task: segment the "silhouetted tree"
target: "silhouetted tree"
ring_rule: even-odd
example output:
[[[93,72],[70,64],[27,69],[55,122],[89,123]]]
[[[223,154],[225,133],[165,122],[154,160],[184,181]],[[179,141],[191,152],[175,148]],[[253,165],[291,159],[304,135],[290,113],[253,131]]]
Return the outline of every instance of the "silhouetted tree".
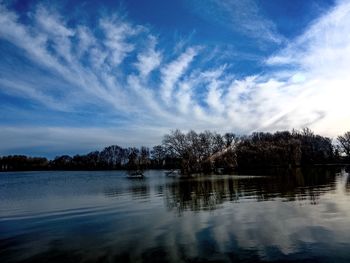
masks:
[[[250,167],[288,166],[294,166],[316,164],[323,164],[331,162],[334,160],[334,150],[330,139],[319,135],[315,135],[311,130],[306,128],[300,132],[295,130],[291,133],[288,131],[277,132],[273,134],[258,132],[246,137],[242,137],[236,150],[238,166],[243,168]]]
[[[58,156],[51,162],[51,166],[53,169],[62,170],[71,170],[73,167],[72,162],[73,158],[67,155],[62,155],[64,156]]]
[[[35,170],[42,170],[47,169],[48,164],[48,160],[46,158],[38,157],[29,157],[22,155],[14,155],[12,156],[5,156],[1,158],[0,159],[0,171],[14,171]]]
[[[165,135],[163,141],[163,145],[166,150],[168,154],[172,154],[181,161],[181,169],[184,174],[187,174],[201,172],[211,172],[214,168],[215,161],[212,157],[217,153],[225,151],[225,142],[221,135],[207,131],[198,134],[194,131],[190,131],[186,134],[178,130],[174,130],[169,134]],[[230,136],[226,141],[226,145],[232,141]]]
[[[131,147],[129,148],[128,149],[128,157],[127,168],[131,170],[134,170],[139,168],[140,162],[139,153],[141,152],[135,147]]]
[[[280,131],[273,133],[255,132],[248,136],[237,137],[233,132],[222,135],[214,132],[206,131],[199,133],[192,131],[184,133],[179,130],[175,130],[164,136],[162,145],[154,146],[151,152],[147,147],[134,148],[136,147],[123,148],[117,145],[108,146],[100,152],[96,151],[83,155],[77,155],[73,157],[66,155],[58,156],[50,162],[45,158],[34,158],[21,155],[8,156],[0,158],[0,170],[41,170],[45,169],[78,170],[117,169],[125,169],[132,170],[136,169],[165,168],[169,169],[180,168],[183,174],[200,173],[208,173],[220,170],[229,171],[238,168],[245,169],[267,167],[278,167],[283,166],[287,167],[329,163],[339,161],[342,152],[350,159],[350,131],[338,137],[339,145],[334,147],[330,138],[314,134],[310,129],[306,128],[300,131]]]
[[[128,154],[127,150],[117,145],[114,145],[104,148],[104,150],[100,152],[99,157],[99,161],[103,163],[104,166],[106,166],[111,169],[120,168],[127,163],[128,159]]]
[[[338,136],[337,140],[338,140],[340,148],[341,151],[346,154],[347,158],[350,159],[350,132],[346,132],[344,135],[340,136]]]
[[[258,132],[259,133],[254,133],[250,136],[242,137],[239,142],[236,148],[237,161],[238,167],[243,168],[265,167],[276,166],[294,166],[300,164],[301,157],[300,142],[294,138],[289,132],[279,132],[274,134]]]
[[[99,151],[93,151],[95,152],[91,152],[86,155],[86,163],[89,165],[90,169],[97,169],[102,168],[102,167],[100,163],[100,155]]]
[[[301,142],[301,150],[302,154],[301,159],[301,165],[314,164],[318,163],[320,164],[329,162],[333,160],[333,156],[334,152],[332,143],[330,138],[319,136],[321,135],[315,135],[310,129],[306,128],[300,132],[294,131],[293,137]]]
[[[150,161],[150,151],[148,147],[143,146],[140,148],[139,161],[140,169],[145,169],[149,166],[151,162]]]
[[[154,146],[151,152],[151,156],[153,161],[155,162],[155,166],[158,168],[164,167],[163,166],[163,164],[166,158],[166,151],[162,145],[156,145],[158,146]]]

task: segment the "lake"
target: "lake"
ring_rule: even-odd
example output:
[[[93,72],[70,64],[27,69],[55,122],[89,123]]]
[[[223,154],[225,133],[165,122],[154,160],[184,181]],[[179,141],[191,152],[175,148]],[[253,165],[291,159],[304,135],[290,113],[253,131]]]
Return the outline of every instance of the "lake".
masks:
[[[128,179],[124,171],[24,172],[0,173],[0,262],[207,262],[350,262],[350,180],[348,172],[343,169],[329,169],[320,168],[306,171],[297,170],[277,175],[222,175],[200,176],[185,179],[165,176],[164,171],[146,171],[144,179]]]

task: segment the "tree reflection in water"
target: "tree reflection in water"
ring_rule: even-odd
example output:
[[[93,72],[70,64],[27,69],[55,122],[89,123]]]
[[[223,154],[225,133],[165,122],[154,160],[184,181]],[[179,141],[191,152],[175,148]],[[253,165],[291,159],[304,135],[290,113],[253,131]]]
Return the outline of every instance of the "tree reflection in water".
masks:
[[[125,186],[124,185],[120,185],[116,187],[108,187],[105,191],[105,195],[110,197],[117,196],[125,195],[130,194],[133,198],[138,199],[148,199],[150,196],[150,185],[146,178],[137,178],[131,179],[127,179],[131,182]]]
[[[320,169],[311,169],[307,170],[295,169],[284,175],[275,175],[269,176],[265,175],[223,176],[200,176],[189,179],[176,180],[165,184],[165,195],[167,207],[171,209],[178,209],[179,211],[188,210],[198,211],[199,210],[210,210],[218,208],[227,201],[233,202],[248,201],[265,201],[274,200],[279,198],[283,201],[309,201],[310,204],[316,204],[321,194],[335,189],[335,173],[334,169],[330,170]]]
[[[318,203],[319,196],[324,193],[335,190],[337,173],[341,175],[347,180],[344,184],[346,191],[350,192],[350,179],[346,175],[348,170],[337,168],[331,168],[327,169],[320,167],[321,168],[299,169],[301,168],[279,171],[254,173],[249,175],[197,175],[187,178],[169,178],[164,176],[157,178],[148,178],[128,180],[122,184],[108,187],[105,191],[105,195],[110,197],[125,196],[130,196],[137,199],[150,199],[152,194],[159,196],[164,198],[167,208],[171,210],[175,209],[179,212],[186,210],[198,211],[213,210],[221,207],[226,202],[267,201],[279,199],[286,202],[291,201],[295,201],[306,202],[314,205]]]

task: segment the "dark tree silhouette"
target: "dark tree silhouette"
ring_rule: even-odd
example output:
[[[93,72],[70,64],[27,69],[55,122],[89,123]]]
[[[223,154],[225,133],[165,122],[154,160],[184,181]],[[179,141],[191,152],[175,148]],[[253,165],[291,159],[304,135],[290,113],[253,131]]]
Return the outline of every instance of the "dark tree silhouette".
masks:
[[[117,168],[121,168],[128,160],[128,155],[127,150],[117,145],[111,145],[113,146],[106,147],[99,155],[99,160],[106,166],[112,169]]]
[[[234,153],[228,150],[235,141],[235,136],[232,134],[228,134],[224,138],[219,134],[206,131],[198,134],[194,131],[190,131],[186,134],[178,130],[176,130],[164,136],[163,145],[169,155],[173,155],[181,161],[180,166],[182,173],[187,174],[205,172],[212,172],[215,168],[215,164],[219,164],[223,165],[225,162],[225,157],[229,155],[233,156]],[[231,158],[226,158],[228,160]]]
[[[246,169],[272,167],[293,167],[340,162],[342,152],[350,159],[350,131],[338,137],[339,145],[335,147],[330,138],[314,134],[309,128],[299,131],[280,131],[273,133],[256,132],[248,136],[237,136],[233,133],[227,133],[223,135],[214,132],[206,131],[199,133],[192,131],[184,133],[179,130],[175,130],[164,136],[162,145],[154,146],[151,151],[146,147],[135,148],[135,147],[124,148],[117,145],[108,146],[100,152],[96,151],[83,155],[76,155],[72,157],[67,155],[59,156],[49,162],[46,158],[34,158],[21,155],[7,156],[0,158],[0,167],[2,171],[17,170],[45,170],[49,169],[64,170],[89,170],[124,169],[130,170],[159,169],[181,169],[183,174],[202,173],[208,173],[222,171],[231,171],[235,169]]]
[[[314,134],[311,130],[306,128],[299,132],[295,130],[291,133],[288,131],[277,132],[273,134],[260,132],[254,133],[250,136],[241,138],[236,149],[237,159],[238,166],[242,168],[253,167],[284,166],[294,166],[318,164],[325,164],[335,161],[334,148],[329,138]]]
[[[155,165],[155,166],[162,167],[166,158],[166,151],[162,145],[156,145],[158,146],[154,146],[151,152],[151,156],[154,161]]]
[[[0,159],[0,171],[15,171],[36,170],[43,170],[47,169],[48,165],[48,161],[46,158],[38,157],[29,157],[22,155],[14,155],[12,156],[5,156],[1,158]]]
[[[340,150],[344,153],[345,153],[348,159],[350,159],[350,132],[347,132],[343,135],[338,137],[337,139],[340,145]]]

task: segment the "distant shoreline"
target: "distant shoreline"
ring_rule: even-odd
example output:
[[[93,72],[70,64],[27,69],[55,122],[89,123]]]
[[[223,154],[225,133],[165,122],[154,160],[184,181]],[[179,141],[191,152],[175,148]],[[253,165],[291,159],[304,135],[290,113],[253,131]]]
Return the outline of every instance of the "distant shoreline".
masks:
[[[215,173],[215,171],[209,174],[221,175],[222,174],[229,174],[244,173],[242,174],[249,173],[259,172],[263,171],[266,172],[270,172],[274,170],[282,170],[286,171],[290,170],[291,171],[295,169],[304,169],[324,167],[346,167],[350,166],[350,163],[329,163],[327,164],[316,164],[300,166],[287,167],[285,166],[272,166],[258,167],[254,167],[250,169],[242,169],[238,168],[233,170],[228,173]],[[48,172],[46,171],[53,172],[89,172],[118,171],[122,171],[127,172],[132,170],[122,169],[35,169],[31,169],[27,170],[0,170],[0,173],[23,172]],[[162,170],[167,171],[170,169],[158,168],[150,168],[143,171],[145,172],[155,170]],[[178,168],[174,170],[181,170]]]
[[[181,173],[187,175],[199,173],[199,174],[226,173],[256,169],[269,169],[316,166],[341,166],[350,164],[350,131],[338,137],[338,144],[334,144],[330,138],[315,134],[310,129],[306,128],[300,131],[295,130],[290,131],[278,131],[274,133],[260,132],[255,132],[248,136],[239,136],[233,133],[226,133],[222,135],[215,132],[206,131],[199,133],[192,131],[185,133],[179,130],[172,131],[164,136],[161,145],[157,145],[150,149],[144,146],[138,147],[129,147],[125,148],[117,145],[106,146],[102,151],[94,151],[87,154],[70,156],[66,155],[58,156],[52,160],[42,157],[28,157],[24,155],[0,156],[0,171],[23,171],[60,170],[73,171],[78,170],[85,171],[112,170],[141,171],[151,169],[180,169]]]

